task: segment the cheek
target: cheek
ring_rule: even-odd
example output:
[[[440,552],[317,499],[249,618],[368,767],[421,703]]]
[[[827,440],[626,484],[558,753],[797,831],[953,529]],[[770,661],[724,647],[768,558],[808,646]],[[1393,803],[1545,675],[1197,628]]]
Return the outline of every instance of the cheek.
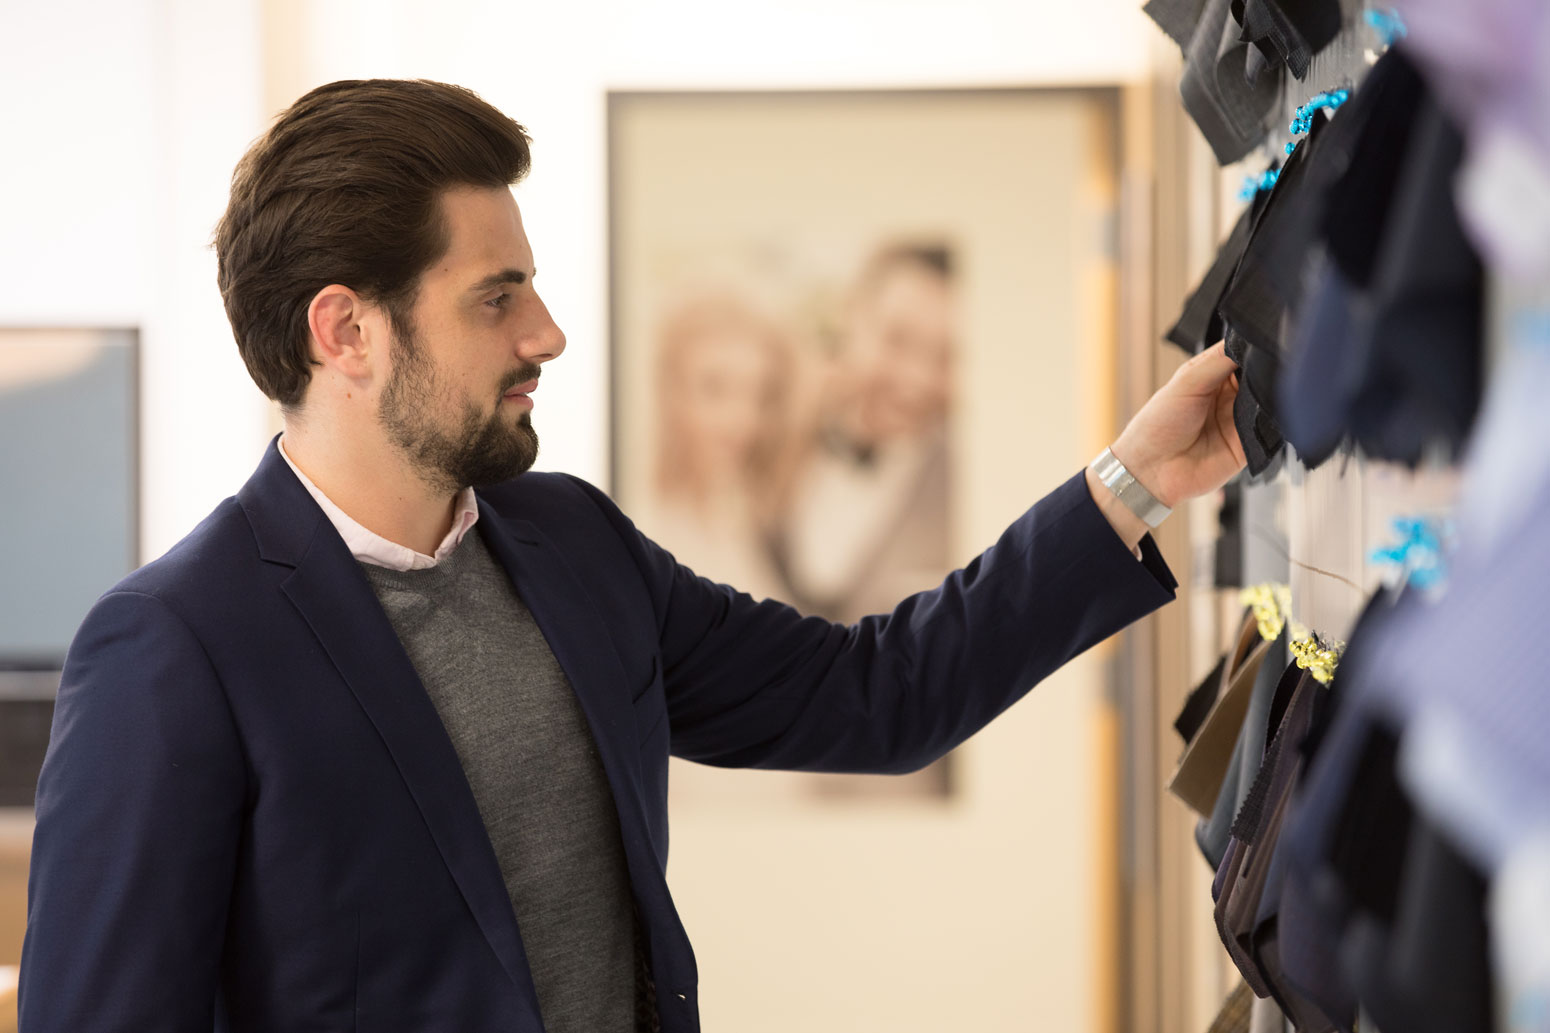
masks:
[[[500,400],[500,373],[493,369],[487,361],[478,361],[465,355],[452,355],[443,360],[433,371],[433,375],[427,382],[426,387],[437,401],[466,408],[489,408]]]

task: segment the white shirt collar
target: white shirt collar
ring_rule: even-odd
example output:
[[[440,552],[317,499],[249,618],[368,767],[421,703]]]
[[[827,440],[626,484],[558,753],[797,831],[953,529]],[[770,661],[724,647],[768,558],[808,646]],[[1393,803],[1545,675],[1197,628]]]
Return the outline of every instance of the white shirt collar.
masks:
[[[281,456],[335,527],[354,557],[359,561],[399,571],[408,571],[434,567],[454,550],[478,519],[477,503],[472,488],[465,487],[456,497],[452,526],[433,555],[426,555],[377,535],[352,518],[331,501],[292,461],[285,449],[282,436],[277,445]]]

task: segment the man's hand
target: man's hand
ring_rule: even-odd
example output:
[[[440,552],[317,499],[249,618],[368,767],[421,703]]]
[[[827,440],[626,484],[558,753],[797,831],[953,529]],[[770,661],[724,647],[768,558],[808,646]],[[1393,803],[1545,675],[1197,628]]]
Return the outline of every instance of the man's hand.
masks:
[[[1234,421],[1233,410],[1238,387],[1235,364],[1225,355],[1224,346],[1219,344],[1191,359],[1135,414],[1112,447],[1112,452],[1148,491],[1169,507],[1220,488],[1246,464]]]
[[[1238,387],[1235,364],[1227,358],[1222,343],[1191,359],[1136,413],[1111,448],[1114,455],[1151,494],[1169,507],[1220,488],[1246,464],[1232,414]],[[1148,529],[1088,472],[1088,482],[1094,498],[1126,543],[1133,548]]]

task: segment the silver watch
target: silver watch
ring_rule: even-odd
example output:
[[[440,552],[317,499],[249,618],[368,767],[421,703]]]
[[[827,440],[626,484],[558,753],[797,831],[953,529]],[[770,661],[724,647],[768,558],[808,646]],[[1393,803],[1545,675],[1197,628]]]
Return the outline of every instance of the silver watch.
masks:
[[[1157,499],[1134,477],[1112,453],[1108,447],[1092,462],[1091,468],[1100,481],[1133,513],[1150,527],[1156,529],[1173,511]]]

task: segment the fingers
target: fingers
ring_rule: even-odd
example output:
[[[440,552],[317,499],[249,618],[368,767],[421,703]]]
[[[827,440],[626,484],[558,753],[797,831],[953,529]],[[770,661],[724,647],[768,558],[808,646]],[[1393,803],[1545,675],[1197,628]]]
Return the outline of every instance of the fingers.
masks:
[[[1246,458],[1237,429],[1234,414],[1234,407],[1238,386],[1234,377],[1232,383],[1222,385],[1218,399],[1216,417],[1217,432],[1233,459],[1237,468],[1241,469],[1246,463]]]
[[[1238,368],[1236,364],[1226,356],[1224,343],[1220,343],[1195,356],[1178,369],[1174,376],[1180,389],[1191,395],[1211,395],[1218,391],[1223,383],[1235,374]]]

